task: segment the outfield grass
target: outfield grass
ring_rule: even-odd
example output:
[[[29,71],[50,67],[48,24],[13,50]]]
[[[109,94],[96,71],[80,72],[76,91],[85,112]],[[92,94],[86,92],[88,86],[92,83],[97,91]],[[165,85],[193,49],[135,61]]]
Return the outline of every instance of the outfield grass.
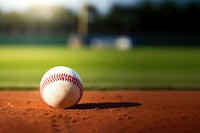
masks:
[[[64,47],[50,47],[28,46],[24,47],[16,46],[0,46],[0,88],[3,89],[27,89],[38,89],[41,78],[46,71],[52,67],[61,65],[70,67],[79,73],[84,83],[85,89],[158,89],[200,89],[200,48],[191,48],[153,47],[136,48],[127,52],[122,52],[115,50],[108,50],[96,51],[89,49],[75,50]]]

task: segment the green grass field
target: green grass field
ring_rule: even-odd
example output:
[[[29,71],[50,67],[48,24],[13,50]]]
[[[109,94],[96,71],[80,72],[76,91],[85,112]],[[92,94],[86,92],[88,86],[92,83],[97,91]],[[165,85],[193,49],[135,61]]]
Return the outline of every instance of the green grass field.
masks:
[[[146,47],[136,48],[127,52],[123,52],[115,50],[107,50],[95,51],[88,48],[80,50],[75,50],[60,46],[56,47],[22,46],[0,46],[0,89],[39,89],[40,79],[47,70],[53,67],[61,65],[73,68],[81,77],[86,89],[200,89],[200,48],[154,47]]]

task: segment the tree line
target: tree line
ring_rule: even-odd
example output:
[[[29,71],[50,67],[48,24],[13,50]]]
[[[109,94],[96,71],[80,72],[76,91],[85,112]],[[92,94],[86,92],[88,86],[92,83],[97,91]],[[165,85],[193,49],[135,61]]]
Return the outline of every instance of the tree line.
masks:
[[[159,32],[192,33],[199,33],[200,29],[200,19],[197,18],[200,16],[200,5],[192,3],[182,6],[176,4],[172,2],[167,2],[157,5],[149,2],[146,2],[138,6],[131,5],[127,6],[117,5],[113,5],[108,13],[103,15],[93,6],[89,5],[88,9],[89,11],[89,34],[95,34],[93,33],[102,34],[132,34],[136,32]],[[61,6],[50,7],[39,7],[33,6],[28,10],[24,13],[14,12],[6,13],[0,12],[0,34],[61,34],[65,34],[77,32],[78,18],[78,14],[66,8]]]

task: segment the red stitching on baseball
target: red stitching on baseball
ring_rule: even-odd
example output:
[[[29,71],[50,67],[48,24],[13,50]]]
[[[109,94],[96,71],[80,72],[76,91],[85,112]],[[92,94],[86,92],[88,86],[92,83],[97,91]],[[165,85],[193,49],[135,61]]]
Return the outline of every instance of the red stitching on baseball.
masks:
[[[81,98],[83,93],[83,86],[81,82],[80,83],[79,79],[73,76],[66,73],[58,73],[53,75],[52,75],[46,78],[43,82],[40,87],[40,90],[43,101],[44,101],[46,102],[43,96],[43,91],[45,87],[51,83],[58,81],[67,81],[75,85],[79,88],[80,92],[80,97],[78,101],[80,101]]]

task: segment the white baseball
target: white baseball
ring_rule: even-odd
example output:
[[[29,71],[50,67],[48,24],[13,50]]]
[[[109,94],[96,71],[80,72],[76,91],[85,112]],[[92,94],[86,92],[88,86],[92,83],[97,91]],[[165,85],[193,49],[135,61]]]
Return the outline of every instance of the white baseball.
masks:
[[[41,98],[42,98],[44,102],[53,107],[62,107],[67,108],[72,107],[77,104],[80,100],[82,96],[83,92],[83,87],[82,82],[79,76],[75,71],[70,68],[62,66],[57,66],[59,67],[55,67],[47,71],[42,78],[40,84],[40,90]]]

